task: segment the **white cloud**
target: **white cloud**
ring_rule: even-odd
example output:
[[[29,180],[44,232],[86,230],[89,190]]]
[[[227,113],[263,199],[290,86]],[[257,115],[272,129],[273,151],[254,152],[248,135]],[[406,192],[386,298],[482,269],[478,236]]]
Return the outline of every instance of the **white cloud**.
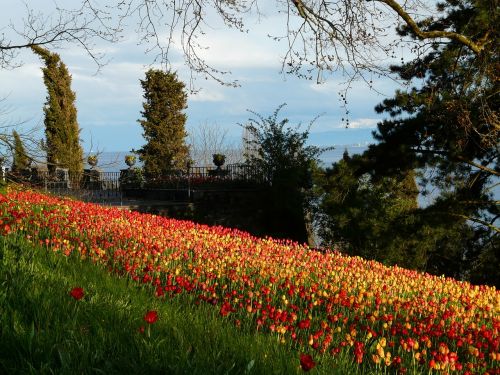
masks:
[[[95,101],[96,100],[103,102],[113,102],[117,103],[141,101],[141,95],[142,91],[139,80],[144,77],[145,68],[143,64],[126,62],[120,63],[112,63],[104,67],[104,69],[101,73],[96,75],[87,69],[77,70],[73,70],[73,86],[78,98]]]
[[[225,96],[222,92],[215,89],[204,89],[189,95],[189,101],[198,102],[220,102],[225,100]]]
[[[43,81],[43,76],[40,67],[42,66],[35,63],[25,63],[27,64],[13,70],[0,70],[0,99],[5,97],[5,104],[8,108],[12,108],[15,112],[13,116],[23,121],[29,120],[36,124],[42,113],[42,110],[46,95],[46,90]]]
[[[285,35],[287,26],[283,22],[283,15],[277,13],[275,8],[271,7],[267,16],[247,15],[246,20],[247,33],[234,29],[228,29],[217,16],[211,15],[209,22],[210,26],[206,28],[206,34],[197,40],[202,46],[207,46],[208,48],[197,51],[199,56],[204,59],[210,65],[220,69],[232,70],[234,74],[238,69],[253,68],[267,68],[280,69],[282,58],[286,52],[287,45],[283,42],[278,42],[269,37],[269,35]]]
[[[43,75],[41,70],[41,66],[34,63],[27,63],[22,66],[13,70],[0,70],[0,80],[2,84],[0,88],[0,91],[4,91],[8,88],[10,92],[10,90],[15,91],[14,89],[19,88],[25,89],[30,88],[31,90],[32,83],[40,81],[40,87],[43,87]]]
[[[253,38],[245,34],[240,33],[236,34],[223,32],[215,33],[210,34],[210,39],[205,42],[210,48],[200,51],[199,55],[207,61],[210,65],[232,70],[242,68],[278,68],[280,63],[279,56],[268,46],[269,42],[260,38]]]
[[[309,87],[312,91],[323,94],[338,94],[341,90],[345,88],[345,83],[340,80],[336,79],[337,78],[330,77],[327,81],[319,83],[314,82],[309,84]]]
[[[380,119],[372,118],[359,118],[349,122],[349,128],[356,129],[367,129],[376,128],[377,123],[381,120]]]

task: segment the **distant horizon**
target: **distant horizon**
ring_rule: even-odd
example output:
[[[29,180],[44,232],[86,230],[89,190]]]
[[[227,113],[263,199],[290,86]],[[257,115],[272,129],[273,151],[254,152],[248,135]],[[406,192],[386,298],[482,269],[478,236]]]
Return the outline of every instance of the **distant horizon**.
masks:
[[[314,132],[310,132],[307,144],[310,145],[320,147],[364,147],[378,142],[372,137],[373,129],[348,128],[348,129],[339,130],[337,129],[328,131]],[[96,150],[85,148],[85,141],[82,145],[86,154],[101,152],[127,152],[131,153],[133,149],[139,149],[146,142],[142,137],[138,140],[135,140],[135,145],[128,150],[122,149],[116,149],[110,150],[98,144],[97,146],[92,145]],[[228,136],[226,140],[226,145],[241,145],[242,136]],[[330,141],[337,141],[331,144]]]
[[[86,157],[93,154],[115,153],[126,153],[133,154],[133,152],[129,150],[104,150],[100,151],[84,150],[83,153],[84,153]],[[329,146],[328,147],[357,147],[361,148],[363,147],[367,147],[370,145],[374,144],[367,141],[361,143],[341,144],[333,144]],[[320,147],[326,147],[328,146],[323,146],[314,144],[310,144],[310,145]]]
[[[89,155],[96,154],[100,156],[97,167],[103,169],[103,171],[116,171],[128,168],[124,161],[124,157],[132,152],[123,150],[121,151],[103,151],[99,153],[89,152],[91,153],[84,152],[85,158]],[[320,155],[319,159],[326,165],[340,160],[346,148],[353,154],[358,154],[367,149],[367,145],[336,145],[337,148],[325,152]],[[194,166],[205,166],[209,167],[213,164],[203,165],[199,163]],[[138,158],[136,164],[140,164]],[[85,161],[85,166],[87,169],[88,166]],[[225,164],[232,164],[231,161]],[[357,151],[359,152],[352,152]]]

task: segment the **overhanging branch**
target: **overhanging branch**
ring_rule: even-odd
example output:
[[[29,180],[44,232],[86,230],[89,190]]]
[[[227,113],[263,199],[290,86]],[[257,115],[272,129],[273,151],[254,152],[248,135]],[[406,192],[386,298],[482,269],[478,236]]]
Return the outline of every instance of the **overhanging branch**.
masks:
[[[461,156],[454,156],[453,159],[470,165],[483,171],[498,177],[500,177],[500,173],[495,170],[482,165],[475,162],[467,159]],[[418,153],[427,154],[442,155],[450,158],[451,157],[449,152],[440,150],[427,150],[415,148],[412,148],[411,151]]]
[[[459,217],[485,226],[489,228],[498,233],[500,233],[500,228],[492,224],[491,224],[484,220],[477,218],[472,217],[465,215],[453,213],[449,213],[449,215],[456,217]]]
[[[475,42],[464,35],[459,33],[443,30],[425,31],[420,28],[415,21],[396,0],[372,0],[385,4],[393,10],[397,15],[403,19],[417,37],[421,39],[434,39],[443,38],[453,40],[465,46],[478,55],[482,52],[488,40],[488,33],[485,34],[483,38],[478,41],[480,42]],[[312,22],[323,28],[320,24],[327,24],[332,30],[331,35],[335,38],[335,33],[338,29],[333,22],[325,18],[321,14],[305,4],[303,0],[291,0],[296,9],[299,16],[308,22]]]
[[[475,167],[481,170],[496,176],[500,177],[500,173],[492,169],[482,165],[466,159],[460,156],[457,156],[456,158],[461,161],[465,163]]]
[[[474,42],[462,34],[442,30],[430,31],[424,31],[420,28],[412,17],[394,0],[375,0],[383,3],[387,5],[392,9],[402,18],[415,34],[417,36],[421,39],[430,39],[445,38],[453,40],[462,44],[466,46],[471,50],[478,56],[484,48],[484,43],[480,45]]]

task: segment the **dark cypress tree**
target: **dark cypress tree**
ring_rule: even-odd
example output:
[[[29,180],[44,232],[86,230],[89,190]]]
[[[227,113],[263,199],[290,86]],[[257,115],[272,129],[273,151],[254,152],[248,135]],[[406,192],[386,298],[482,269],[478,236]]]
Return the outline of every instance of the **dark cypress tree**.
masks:
[[[19,172],[28,169],[30,165],[30,160],[26,153],[24,145],[17,131],[13,130],[12,134],[14,143],[14,148],[12,168],[12,172]]]
[[[66,66],[61,60],[59,55],[35,45],[32,49],[44,62],[46,67],[42,68],[44,78],[44,82],[47,89],[47,100],[44,108],[45,118],[45,127],[47,158],[47,164],[50,171],[53,171],[56,167],[67,168],[70,173],[80,173],[83,169],[83,152],[80,142],[80,132],[77,120],[77,111],[75,105],[76,94],[71,90],[71,77]]]
[[[138,120],[144,131],[143,135],[147,142],[143,147],[136,152],[143,163],[144,175],[148,182],[152,182],[176,170],[185,169],[188,158],[188,148],[185,142],[186,136],[185,125],[187,117],[183,111],[187,108],[187,96],[184,83],[178,80],[176,73],[166,72],[160,70],[150,69],[146,74],[145,80],[141,80],[141,85],[144,91],[144,99],[142,115],[143,119]]]

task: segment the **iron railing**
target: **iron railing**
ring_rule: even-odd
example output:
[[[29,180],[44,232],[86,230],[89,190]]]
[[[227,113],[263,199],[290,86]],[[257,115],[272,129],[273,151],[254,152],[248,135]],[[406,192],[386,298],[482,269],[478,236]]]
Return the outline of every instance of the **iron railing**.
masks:
[[[190,197],[193,190],[218,190],[246,186],[260,182],[262,179],[256,169],[244,164],[233,164],[220,168],[194,166],[184,170],[173,171],[170,175],[155,178],[151,178],[146,181],[142,178],[142,173],[135,169],[126,169],[119,172],[106,172],[98,170],[86,170],[82,173],[71,173],[64,169],[58,169],[54,172],[42,171],[33,169],[15,173],[6,171],[2,175],[11,180],[26,183],[57,195],[68,196],[81,200],[99,203],[106,203],[121,202],[127,196],[137,196],[139,190],[145,191],[158,189],[164,192],[158,196],[169,196],[176,197],[181,196],[175,192],[186,191],[182,196]]]
[[[104,172],[91,170],[80,173],[70,173],[65,170],[57,170],[53,173],[42,171],[33,170],[31,171],[23,171],[23,173],[12,173],[8,176],[13,180],[18,180],[57,195],[68,196],[85,201],[100,203],[121,202],[123,195],[120,185],[120,172]]]

